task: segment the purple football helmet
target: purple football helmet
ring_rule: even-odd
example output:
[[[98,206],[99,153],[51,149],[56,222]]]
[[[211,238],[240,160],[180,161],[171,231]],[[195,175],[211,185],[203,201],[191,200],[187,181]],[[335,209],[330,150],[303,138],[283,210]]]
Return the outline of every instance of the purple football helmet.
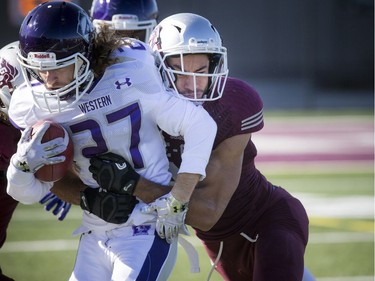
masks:
[[[34,8],[25,18],[21,26],[19,34],[20,49],[18,56],[24,77],[33,94],[36,105],[51,112],[61,111],[65,108],[75,103],[86,93],[93,81],[93,74],[90,68],[90,57],[93,43],[94,33],[94,28],[90,18],[86,11],[77,5],[72,3],[59,1],[57,2],[46,2]],[[43,83],[39,75],[39,71],[45,71],[63,68],[70,65],[74,65],[74,78],[72,82],[65,86],[57,89],[50,90],[43,87],[35,87],[31,85],[31,82],[36,80]]]
[[[117,31],[122,35],[135,38],[147,43],[150,35],[157,23],[158,13],[158,8],[155,0],[94,0],[90,10],[90,14],[95,27],[100,29],[100,24],[106,24]]]

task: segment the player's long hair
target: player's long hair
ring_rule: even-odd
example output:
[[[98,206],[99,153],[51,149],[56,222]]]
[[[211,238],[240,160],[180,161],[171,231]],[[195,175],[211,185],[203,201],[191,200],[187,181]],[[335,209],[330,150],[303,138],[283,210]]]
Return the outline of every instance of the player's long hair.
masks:
[[[114,29],[110,29],[108,25],[103,24],[98,31],[95,36],[94,41],[91,62],[91,67],[93,71],[96,78],[101,76],[104,72],[107,67],[118,62],[118,59],[110,56],[112,52],[118,48],[126,44],[122,38],[116,34]]]

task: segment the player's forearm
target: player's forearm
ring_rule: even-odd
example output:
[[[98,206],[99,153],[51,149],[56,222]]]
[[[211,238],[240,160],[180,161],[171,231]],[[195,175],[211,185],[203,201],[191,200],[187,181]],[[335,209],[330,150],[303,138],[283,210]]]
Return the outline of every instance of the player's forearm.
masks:
[[[158,198],[172,191],[173,196],[180,201],[184,203],[189,201],[192,193],[201,176],[197,174],[182,173],[177,175],[177,179],[173,186],[173,187],[161,185],[150,181],[142,177],[139,180],[136,187],[133,195],[139,198],[146,203],[150,203],[154,201]]]
[[[176,181],[171,191],[173,197],[180,201],[180,202],[185,203],[190,201],[190,198],[195,188],[201,177],[201,175],[200,174],[180,173],[177,176]]]
[[[203,181],[199,183],[197,187],[192,194],[186,219],[187,224],[204,231],[210,230],[218,221],[224,212],[229,202],[239,183],[242,169],[243,151],[250,138],[250,135],[241,135],[230,138],[224,141],[212,152],[210,160],[207,166],[207,176]]]
[[[80,203],[80,192],[84,190],[87,186],[82,183],[82,182],[77,175],[70,171],[68,171],[64,178],[54,183],[53,187],[51,189],[52,192],[57,196],[64,201],[68,202],[75,205],[79,205]]]
[[[217,222],[218,218],[215,217],[218,211],[217,205],[215,200],[211,199],[204,188],[197,187],[194,191],[191,197],[189,204],[189,208],[185,220],[186,224],[203,231],[207,231],[211,229],[213,225]]]
[[[154,201],[158,198],[170,192],[171,188],[170,186],[166,186],[155,183],[148,180],[142,177],[141,176],[134,191],[133,195],[139,198],[146,203],[150,203]]]
[[[50,189],[53,183],[42,182],[35,178],[34,174],[25,172],[19,170],[10,163],[7,173],[8,184],[7,185],[7,193],[16,200],[24,204],[32,204],[37,203]]]
[[[186,223],[191,226],[199,229],[203,231],[208,231],[216,224],[224,212],[239,182],[234,179],[239,179],[239,174],[234,171],[230,173],[227,172],[228,178],[218,174],[215,181],[204,181],[198,184],[193,193],[190,200],[189,207],[186,218]],[[234,180],[228,180],[232,178]]]

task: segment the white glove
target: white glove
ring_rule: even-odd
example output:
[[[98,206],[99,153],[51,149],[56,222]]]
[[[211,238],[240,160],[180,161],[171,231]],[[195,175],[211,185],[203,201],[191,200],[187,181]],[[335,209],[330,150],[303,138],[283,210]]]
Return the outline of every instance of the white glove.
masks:
[[[190,234],[184,222],[188,208],[188,203],[183,203],[174,198],[172,194],[168,193],[167,195],[160,198],[149,204],[141,210],[144,213],[152,213],[156,211],[157,215],[156,230],[159,236],[163,239],[165,238],[168,243],[172,243],[174,239],[176,239],[179,233],[188,235]]]
[[[65,161],[65,156],[55,156],[65,151],[67,147],[67,143],[64,143],[64,139],[62,137],[54,139],[44,143],[41,143],[44,134],[49,127],[49,123],[45,121],[40,127],[33,137],[31,135],[32,131],[32,127],[28,127],[23,131],[20,139],[17,145],[17,152],[11,157],[11,162],[16,168],[25,172],[35,173],[39,169],[43,166],[46,165],[56,164]]]

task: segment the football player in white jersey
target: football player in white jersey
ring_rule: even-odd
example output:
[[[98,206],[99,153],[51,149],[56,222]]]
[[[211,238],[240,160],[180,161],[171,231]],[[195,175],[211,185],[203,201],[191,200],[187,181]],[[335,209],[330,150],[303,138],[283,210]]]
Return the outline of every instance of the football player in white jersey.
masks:
[[[49,126],[45,126],[31,139],[29,128],[39,120],[47,119],[61,124],[71,135],[74,145],[75,170],[84,184],[88,186],[81,194],[81,206],[84,210],[82,225],[75,232],[82,234],[71,280],[166,280],[170,274],[176,259],[176,239],[161,239],[155,233],[156,221],[163,224],[168,237],[172,237],[183,228],[189,200],[197,182],[205,177],[205,170],[211,151],[216,132],[216,124],[205,110],[175,96],[174,92],[165,90],[147,46],[138,40],[125,42],[106,29],[96,35],[88,14],[77,5],[67,2],[46,2],[33,9],[26,17],[20,29],[20,49],[19,56],[26,84],[15,91],[11,101],[9,112],[13,124],[25,129],[18,144],[17,152],[13,155],[7,175],[8,181],[7,192],[22,203],[29,204],[37,202],[51,189],[53,183],[39,181],[33,174],[41,166],[64,161],[64,157],[56,156],[67,148],[60,137],[45,143],[40,142],[41,136]],[[172,176],[169,172],[164,142],[159,132],[159,128],[175,136],[184,135],[185,143],[182,163],[175,183],[171,191],[164,197],[165,207],[157,216],[140,212],[146,204],[131,194],[140,176],[136,174],[126,185],[126,190],[110,190],[121,195],[108,197],[106,190],[101,189],[89,170],[90,158],[100,154],[103,160],[111,153],[116,153],[128,161],[142,177],[167,186]],[[121,216],[113,217],[111,210],[101,215],[102,219],[95,215],[103,210],[109,199],[111,203],[121,197],[127,204],[114,204],[119,207],[127,205]],[[135,56],[122,54],[141,52],[150,55],[150,60],[137,60]],[[87,204],[92,197],[94,193],[96,202]]]
[[[157,23],[158,13],[158,7],[155,0],[139,0],[135,1],[131,0],[109,0],[105,1],[97,0],[93,0],[90,10],[90,16],[94,26],[98,31],[104,25],[111,29],[115,30],[116,36],[131,38],[135,38],[147,43],[150,35]],[[57,216],[59,220],[63,220],[70,209],[70,203],[61,200],[55,193],[59,193],[63,196],[66,196],[66,188],[64,185],[68,183],[63,181],[60,183],[61,189],[55,187],[40,200],[40,203],[44,205],[47,211],[51,210]],[[150,56],[144,55],[145,52],[130,52],[121,54],[123,55],[132,55],[134,59],[145,60],[150,59]]]

